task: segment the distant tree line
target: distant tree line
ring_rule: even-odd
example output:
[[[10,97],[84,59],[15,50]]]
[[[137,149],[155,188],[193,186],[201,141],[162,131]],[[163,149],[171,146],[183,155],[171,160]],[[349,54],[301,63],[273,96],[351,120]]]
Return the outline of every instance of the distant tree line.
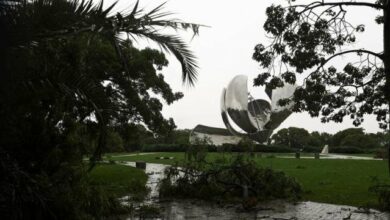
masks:
[[[173,146],[185,145],[185,146],[189,145],[189,137],[191,130],[189,129],[175,129],[174,125],[168,129],[163,133],[158,134],[151,131],[141,124],[127,124],[123,125],[117,126],[112,126],[108,129],[106,149],[103,151],[108,152],[128,152],[143,151],[150,146],[163,146],[169,151],[168,146],[172,146],[171,147],[176,149],[179,147],[172,147]],[[92,153],[94,148],[93,143],[95,144],[94,137],[86,137],[93,144],[89,146],[85,153]]]
[[[364,151],[374,151],[379,148],[383,148],[385,145],[389,137],[389,135],[383,132],[373,133],[365,133],[363,128],[350,128],[340,131],[333,135],[325,132],[319,132],[315,131],[310,133],[306,129],[294,127],[288,127],[280,130],[271,137],[271,143],[275,145],[281,145],[292,148],[301,149],[311,149],[315,148],[322,149],[326,144],[332,149],[338,149],[342,148],[352,150],[350,149],[354,149]]]
[[[210,151],[217,151],[223,148],[228,151],[249,151],[251,150],[267,152],[294,152],[298,150],[309,152],[320,152],[325,145],[330,146],[330,152],[337,153],[353,153],[376,152],[380,149],[383,149],[390,136],[384,132],[370,133],[366,133],[363,128],[349,128],[333,134],[318,131],[310,132],[303,128],[291,127],[284,128],[273,134],[267,144],[256,144],[244,138],[241,142],[236,145],[232,144],[224,144],[223,147],[215,146],[211,143],[207,144]],[[110,127],[108,134],[107,147],[106,152],[161,151],[185,151],[190,145],[189,141],[190,129],[176,129],[172,126],[166,133],[157,135],[152,133],[140,124],[137,125],[129,124],[125,126]],[[250,145],[254,146],[252,148],[248,147]]]

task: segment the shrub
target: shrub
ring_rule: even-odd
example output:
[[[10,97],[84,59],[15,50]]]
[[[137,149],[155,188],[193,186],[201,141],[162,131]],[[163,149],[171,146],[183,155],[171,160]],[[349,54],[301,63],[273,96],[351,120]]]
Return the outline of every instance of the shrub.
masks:
[[[305,146],[302,151],[308,153],[317,153],[321,152],[322,148],[310,146]]]
[[[183,152],[187,149],[188,145],[182,144],[148,144],[150,145],[145,145],[142,147],[142,151],[145,152]]]
[[[281,145],[268,145],[257,144],[253,145],[253,151],[256,152],[260,152],[279,153],[291,153],[296,151],[296,149],[295,149]],[[248,148],[244,147],[241,146],[243,145],[228,144],[224,144],[221,146],[217,147],[218,151],[233,152],[247,152],[248,150]]]
[[[67,166],[56,172],[51,176],[44,174],[30,175],[19,167],[14,161],[7,160],[8,164],[0,163],[0,170],[4,178],[0,183],[0,193],[1,197],[0,202],[2,219],[100,219],[111,215],[124,213],[130,211],[121,205],[115,196],[105,191],[102,187],[91,184],[87,178],[84,169],[80,166]]]
[[[383,148],[378,148],[380,149],[376,149],[374,157],[375,158],[387,159],[388,157],[388,153],[387,149]]]
[[[259,145],[255,145],[255,151],[258,152],[278,153],[291,153],[296,152],[296,149],[284,146],[285,145],[271,145],[269,146],[265,145],[261,145],[257,144]]]
[[[390,185],[386,183],[380,182],[375,176],[373,179],[373,184],[370,188],[369,191],[370,191],[376,194],[378,197],[379,208],[382,210],[390,211]]]
[[[282,145],[267,145],[257,144],[253,145],[249,148],[241,144],[224,144],[220,146],[216,146],[211,144],[198,145],[180,144],[149,144],[142,146],[142,151],[145,152],[186,152],[191,146],[206,147],[208,152],[246,152],[251,151],[256,152],[279,153],[294,153],[299,149],[289,147]],[[316,147],[306,146],[303,150],[304,152],[308,152],[312,153],[321,151],[321,149]]]
[[[142,150],[144,152],[185,152],[193,145],[185,144],[150,144],[142,146]],[[209,153],[210,152],[215,152],[217,151],[217,147],[214,145],[209,144],[207,145],[202,145],[202,147],[206,147]],[[198,145],[194,145],[192,146],[196,146]]]
[[[340,147],[333,147],[329,148],[329,152],[332,153],[341,153],[354,154],[358,154],[366,152],[360,148],[347,146],[342,146]]]

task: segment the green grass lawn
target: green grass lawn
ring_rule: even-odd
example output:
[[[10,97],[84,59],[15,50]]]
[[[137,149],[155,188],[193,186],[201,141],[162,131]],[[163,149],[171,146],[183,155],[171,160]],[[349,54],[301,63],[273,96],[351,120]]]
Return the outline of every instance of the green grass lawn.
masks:
[[[367,191],[372,184],[372,178],[375,177],[383,180],[390,181],[388,172],[386,162],[382,161],[352,160],[324,160],[300,159],[264,158],[266,159],[257,159],[257,163],[261,166],[268,167],[285,172],[287,175],[295,177],[302,185],[304,190],[304,199],[312,201],[359,206],[376,206],[376,195]]]
[[[146,190],[145,185],[148,178],[144,171],[139,169],[123,165],[117,164],[99,164],[89,173],[89,177],[92,184],[100,185],[101,186],[110,193],[111,193],[119,197],[120,196],[131,194],[139,196],[146,194]]]
[[[304,200],[320,202],[358,206],[367,206],[375,207],[377,203],[376,195],[367,191],[372,184],[372,178],[375,177],[385,181],[390,182],[390,178],[388,173],[386,161],[358,160],[342,160],[338,159],[327,160],[277,158],[273,158],[268,155],[284,156],[293,154],[263,154],[261,158],[255,159],[259,166],[268,167],[284,172],[288,175],[296,178],[300,182],[303,187],[304,193]],[[173,164],[177,161],[184,161],[184,153],[153,153],[153,154],[130,156],[125,156],[115,155],[110,159],[120,161],[138,161],[140,160],[153,163]],[[207,159],[212,161],[222,156],[222,153],[209,153]],[[156,159],[156,157],[174,157],[176,160],[166,160]],[[355,155],[358,156],[370,156],[368,155]],[[229,154],[224,155],[229,157]]]

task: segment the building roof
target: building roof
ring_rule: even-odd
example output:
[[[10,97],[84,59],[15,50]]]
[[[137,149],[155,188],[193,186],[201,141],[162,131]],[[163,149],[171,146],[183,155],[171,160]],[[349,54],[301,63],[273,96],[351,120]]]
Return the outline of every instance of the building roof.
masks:
[[[212,134],[216,135],[231,136],[233,135],[227,130],[227,129],[211,127],[202,125],[197,125],[193,130],[193,132],[208,134],[212,135]]]

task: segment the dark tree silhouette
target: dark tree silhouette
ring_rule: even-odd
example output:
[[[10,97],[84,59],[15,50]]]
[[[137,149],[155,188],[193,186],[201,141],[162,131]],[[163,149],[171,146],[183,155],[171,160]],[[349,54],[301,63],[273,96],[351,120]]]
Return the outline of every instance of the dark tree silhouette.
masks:
[[[103,9],[103,1],[96,4],[92,1],[62,0],[58,1],[48,0],[36,0],[32,1],[22,0],[0,2],[0,24],[4,34],[0,45],[2,49],[0,63],[2,69],[0,77],[1,82],[10,85],[10,81],[18,70],[3,69],[9,64],[13,62],[13,58],[20,58],[11,54],[20,54],[26,51],[35,49],[48,42],[57,42],[56,47],[76,38],[83,38],[85,48],[94,43],[99,42],[109,43],[115,50],[115,59],[119,59],[125,78],[135,72],[126,53],[129,49],[129,41],[144,38],[155,42],[165,51],[173,54],[182,65],[182,81],[192,85],[196,82],[197,68],[196,58],[182,39],[177,35],[162,33],[162,30],[192,30],[194,35],[198,34],[199,25],[183,22],[169,17],[171,13],[163,11],[164,3],[149,11],[144,10],[138,6],[138,1],[134,1],[135,5],[130,12],[112,13],[115,3]],[[78,101],[82,100],[84,105],[91,109],[99,124],[100,130],[100,136],[93,160],[98,159],[105,144],[106,130],[113,112],[112,105],[108,105],[112,100],[107,100],[98,88],[101,87],[102,79],[94,81],[83,75],[83,69],[78,72],[74,71],[73,82],[79,82],[69,85],[63,81],[57,82],[45,77],[42,82],[46,82],[52,86],[65,97],[78,96]],[[137,85],[134,79],[128,80],[127,88],[125,99],[132,99],[132,103],[145,104],[145,102],[137,102],[139,98],[137,94],[145,98],[151,80],[155,80],[157,87],[151,89],[158,94],[168,86],[163,83],[163,76],[145,75],[135,77],[149,77],[148,81],[144,87]],[[32,80],[23,76],[18,76],[21,82],[29,84],[36,88],[38,80]],[[174,94],[170,95],[164,94],[163,97],[169,104],[178,99],[181,94]],[[151,58],[156,66],[160,69],[168,63],[162,58]],[[102,68],[95,68],[95,74],[101,70],[108,72]],[[34,76],[29,76],[36,79],[43,77],[38,75]],[[155,104],[154,109],[162,108]],[[122,111],[121,114],[129,114]],[[159,124],[156,120],[153,124]],[[28,65],[18,65],[22,67]],[[109,76],[105,80],[110,80]]]
[[[283,81],[290,83],[295,83],[297,74],[310,72],[304,81],[304,85],[296,90],[293,97],[287,100],[282,100],[280,104],[288,104],[291,100],[295,102],[294,111],[308,111],[313,116],[318,116],[321,112],[324,122],[332,120],[340,123],[345,115],[350,115],[355,119],[353,124],[358,125],[362,122],[362,118],[365,113],[374,113],[378,116],[378,120],[383,128],[387,127],[386,118],[387,107],[383,106],[388,103],[390,90],[386,72],[390,63],[385,63],[387,55],[386,47],[390,40],[387,34],[390,30],[384,29],[384,43],[385,47],[383,52],[377,52],[361,49],[343,50],[343,46],[355,42],[355,33],[365,31],[364,25],[354,26],[345,19],[347,11],[343,7],[350,6],[362,6],[375,8],[385,13],[375,19],[379,24],[386,23],[388,6],[387,2],[368,3],[347,1],[334,3],[322,1],[318,1],[307,5],[295,5],[291,4],[286,8],[279,6],[270,6],[267,10],[268,18],[264,25],[264,29],[273,37],[273,43],[266,48],[261,44],[256,46],[253,56],[262,66],[271,70],[259,75],[255,81],[255,85],[267,85],[270,89],[283,86]],[[361,58],[359,63],[347,63],[341,71],[330,65],[332,60],[342,55],[354,53]],[[274,75],[271,80],[268,80],[272,74],[274,65],[279,60],[282,65],[280,76]]]
[[[181,64],[183,81],[192,85],[195,81],[197,73],[196,58],[182,39],[176,34],[168,34],[163,30],[192,30],[196,35],[199,25],[182,22],[171,18],[161,5],[149,11],[142,10],[135,1],[132,10],[116,14],[112,12],[113,5],[103,9],[103,2],[71,0],[0,0],[0,172],[3,178],[0,179],[0,219],[84,219],[103,218],[112,212],[115,205],[103,191],[97,191],[88,181],[88,177],[84,171],[83,157],[86,151],[93,151],[92,162],[96,161],[108,144],[122,146],[122,142],[112,129],[116,127],[142,123],[154,134],[168,134],[175,126],[172,119],[165,119],[161,113],[163,102],[170,104],[184,96],[179,92],[173,92],[160,72],[169,63],[163,52],[147,48],[139,50],[131,43],[140,38],[145,38],[155,42],[166,52],[172,53]]]

